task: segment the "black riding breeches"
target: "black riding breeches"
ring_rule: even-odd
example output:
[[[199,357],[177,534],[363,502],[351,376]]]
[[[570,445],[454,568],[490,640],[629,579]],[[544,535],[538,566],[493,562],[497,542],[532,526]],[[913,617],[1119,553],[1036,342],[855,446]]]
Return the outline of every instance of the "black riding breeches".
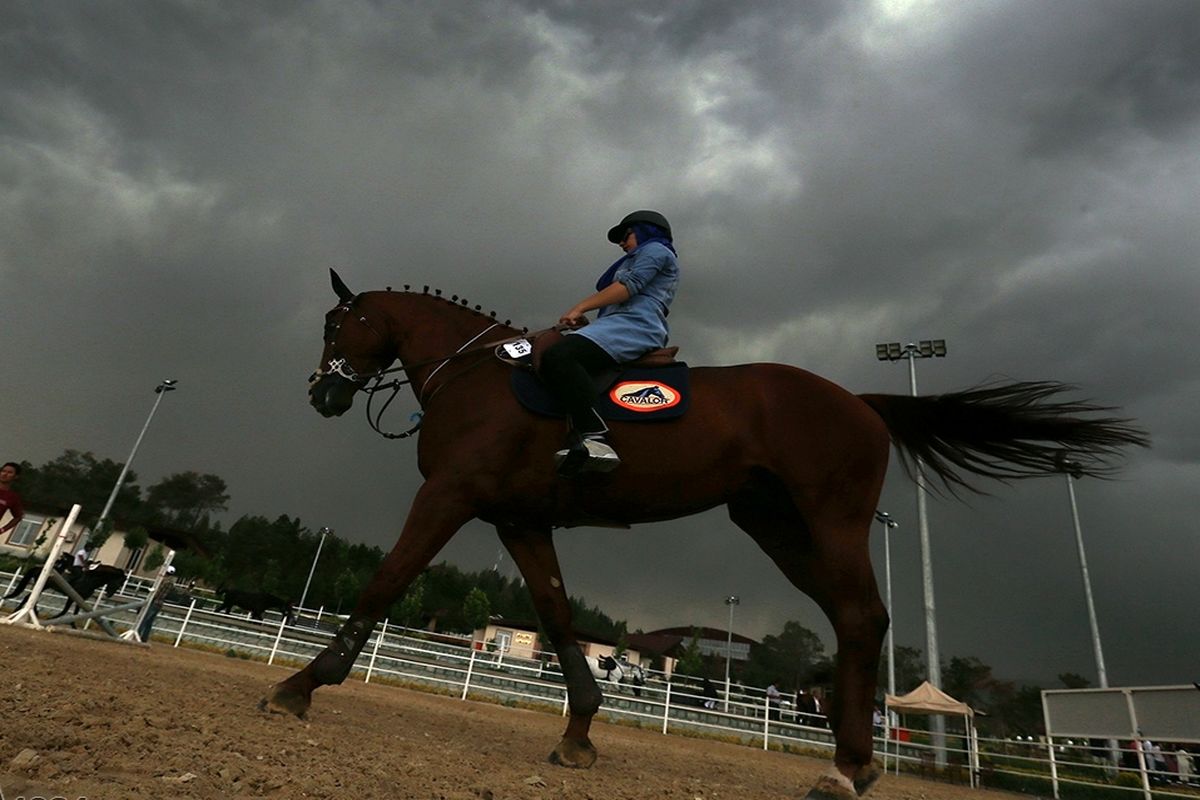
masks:
[[[598,345],[583,335],[567,335],[542,355],[539,374],[549,390],[567,410],[574,430],[581,434],[603,432],[607,427],[592,408],[596,396],[593,377],[605,371],[617,369],[617,363]]]

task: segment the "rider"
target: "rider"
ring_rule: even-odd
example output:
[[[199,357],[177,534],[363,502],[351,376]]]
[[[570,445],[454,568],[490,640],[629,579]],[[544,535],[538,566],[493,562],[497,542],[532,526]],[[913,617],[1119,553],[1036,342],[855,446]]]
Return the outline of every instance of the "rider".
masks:
[[[606,234],[609,241],[620,246],[626,253],[602,274],[596,284],[597,291],[577,303],[559,319],[560,324],[578,328],[571,331],[542,355],[539,373],[553,395],[568,409],[570,426],[566,447],[555,454],[560,475],[570,476],[582,471],[608,472],[620,464],[620,459],[604,437],[608,427],[591,406],[596,396],[592,377],[666,345],[668,338],[667,311],[677,291],[679,272],[670,224],[662,214],[648,209],[631,212]],[[587,312],[599,309],[597,319],[585,328]]]

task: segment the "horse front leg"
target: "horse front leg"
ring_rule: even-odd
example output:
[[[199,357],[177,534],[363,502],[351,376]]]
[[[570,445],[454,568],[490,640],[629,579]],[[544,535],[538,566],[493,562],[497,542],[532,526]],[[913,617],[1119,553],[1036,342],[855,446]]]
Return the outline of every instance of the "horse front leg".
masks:
[[[311,693],[320,686],[338,684],[344,681],[377,623],[445,544],[474,514],[467,497],[453,488],[432,482],[425,482],[416,495],[399,538],[362,594],[346,622],[340,627],[330,644],[305,667],[285,680],[273,686],[259,704],[260,708],[290,713],[302,718],[311,704]]]
[[[595,761],[598,753],[589,738],[590,723],[603,701],[603,697],[572,629],[570,602],[562,580],[561,573],[549,528],[527,528],[515,526],[497,526],[500,538],[524,577],[539,619],[557,655],[567,688],[569,716],[567,727],[559,743],[548,757],[551,762],[567,767],[590,768]]]

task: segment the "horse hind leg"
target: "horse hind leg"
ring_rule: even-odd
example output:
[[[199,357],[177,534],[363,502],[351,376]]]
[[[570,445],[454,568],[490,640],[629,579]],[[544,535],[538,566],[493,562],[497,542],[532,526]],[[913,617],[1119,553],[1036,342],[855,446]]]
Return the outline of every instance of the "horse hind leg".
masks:
[[[33,580],[38,571],[32,570],[26,570],[21,579],[13,589],[1,599],[6,600],[10,599],[25,591]],[[19,605],[25,605],[22,601]]]
[[[829,719],[835,738],[834,770],[810,789],[807,800],[847,800],[866,793],[881,774],[873,761],[872,716],[880,650],[888,622],[886,610],[880,599],[868,557],[869,517],[853,525],[820,521],[809,524],[802,518],[788,496],[780,490],[744,496],[728,504],[731,520],[750,535],[795,586],[814,599],[830,619],[838,641],[834,694]]]
[[[500,538],[524,577],[539,619],[557,655],[567,688],[569,715],[568,725],[559,743],[548,758],[553,763],[568,767],[590,768],[596,760],[597,752],[589,738],[590,722],[604,699],[572,629],[569,598],[565,589],[549,529],[497,526]]]

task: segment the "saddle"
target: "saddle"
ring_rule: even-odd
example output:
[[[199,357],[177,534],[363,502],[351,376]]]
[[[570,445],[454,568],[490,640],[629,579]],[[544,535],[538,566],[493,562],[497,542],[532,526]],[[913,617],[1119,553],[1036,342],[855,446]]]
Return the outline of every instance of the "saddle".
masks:
[[[661,421],[680,417],[686,412],[690,395],[688,364],[674,360],[679,348],[674,346],[651,351],[635,361],[621,364],[618,369],[603,372],[595,378],[596,410],[603,419],[611,421]],[[562,338],[563,334],[555,328],[538,334],[531,342],[525,339],[501,344],[495,350],[496,357],[516,367],[509,382],[516,398],[526,409],[545,416],[566,417],[567,413],[545,387],[536,373],[543,353]]]
[[[662,367],[677,363],[675,357],[679,350],[679,346],[671,346],[650,351],[637,359],[620,365],[621,369]],[[532,343],[531,364],[535,372],[540,370],[542,356],[550,347],[556,344],[564,338],[564,334],[556,327],[537,334]]]

